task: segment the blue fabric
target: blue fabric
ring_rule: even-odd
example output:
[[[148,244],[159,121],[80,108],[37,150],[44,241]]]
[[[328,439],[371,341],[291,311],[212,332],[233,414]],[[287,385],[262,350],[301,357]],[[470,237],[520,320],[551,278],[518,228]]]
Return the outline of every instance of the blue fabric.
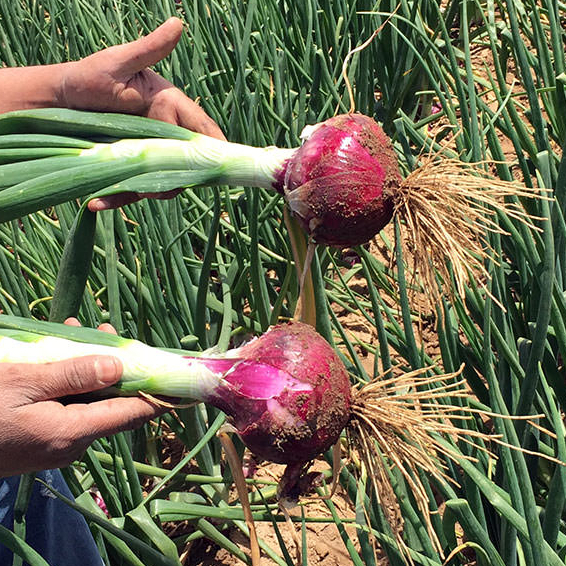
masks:
[[[91,533],[83,516],[55,497],[45,486],[35,481],[26,517],[26,542],[31,546],[52,566],[101,566],[103,563]],[[11,530],[13,529],[13,509],[21,476],[0,478],[0,523]],[[72,496],[59,470],[46,470],[36,475],[61,493],[72,499]],[[13,557],[12,552],[0,543],[0,566],[11,566]]]

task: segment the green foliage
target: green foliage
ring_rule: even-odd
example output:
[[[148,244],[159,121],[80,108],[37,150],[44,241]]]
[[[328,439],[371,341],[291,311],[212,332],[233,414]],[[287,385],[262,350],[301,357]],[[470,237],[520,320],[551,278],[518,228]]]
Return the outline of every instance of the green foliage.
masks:
[[[443,460],[449,482],[429,482],[430,493],[447,503],[433,525],[451,565],[467,563],[461,540],[482,565],[565,564],[566,469],[553,462],[518,451],[520,447],[566,461],[562,416],[565,406],[563,362],[566,358],[566,160],[560,152],[566,141],[564,4],[550,0],[452,1],[441,5],[434,1],[306,0],[188,1],[127,0],[0,2],[0,63],[10,66],[40,64],[76,59],[109,45],[134,39],[176,13],[188,24],[178,49],[156,69],[204,106],[231,140],[257,145],[297,146],[302,127],[350,108],[341,70],[345,55],[384,23],[374,42],[352,58],[348,71],[358,111],[376,116],[394,139],[404,169],[411,170],[423,149],[437,150],[450,141],[446,153],[470,161],[492,160],[498,176],[552,189],[555,199],[527,203],[541,231],[535,233],[511,216],[497,218],[505,233],[489,236],[489,245],[504,261],[488,263],[491,281],[472,281],[465,299],[445,300],[423,322],[438,333],[438,352],[421,346],[409,295],[414,281],[385,233],[379,244],[399,261],[394,269],[364,248],[356,250],[359,262],[336,250],[318,249],[316,265],[317,304],[327,306],[333,336],[355,381],[362,383],[394,365],[411,370],[434,364],[438,373],[455,371],[464,360],[466,382],[477,398],[473,406],[505,415],[541,414],[537,429],[525,421],[495,418],[492,425],[505,444],[489,446],[499,460],[470,445],[455,446],[445,438],[446,447],[473,458],[458,464]],[[160,347],[202,349],[217,343],[223,348],[294,312],[298,286],[278,197],[242,188],[187,191],[172,201],[147,200],[99,216],[93,243],[93,262],[79,315],[85,327],[110,320],[122,334]],[[164,564],[177,563],[169,539],[162,534],[163,521],[189,521],[190,529],[172,539],[179,553],[188,542],[205,537],[247,562],[248,558],[222,532],[227,525],[246,531],[240,506],[226,503],[230,477],[222,465],[220,445],[213,435],[224,419],[215,410],[200,406],[171,413],[155,426],[95,442],[81,462],[66,471],[78,508],[88,517],[107,564],[140,564],[150,556]],[[71,203],[0,225],[0,308],[4,313],[47,319],[59,264],[78,206]],[[355,545],[331,501],[329,518],[298,517],[299,526],[320,519],[336,525],[354,564],[373,564],[370,531],[395,565],[403,561],[382,511],[351,464],[341,470],[340,480],[354,505],[360,546]],[[392,473],[405,524],[404,541],[415,564],[443,565],[404,480]],[[252,480],[256,517],[276,525],[275,487]],[[161,432],[173,430],[187,452],[172,472],[164,469]],[[295,551],[280,540],[281,549],[261,548],[279,564],[288,564]],[[86,494],[96,484],[114,517],[108,520]],[[482,431],[492,424],[473,419],[459,425]],[[14,536],[0,530],[0,541],[15,546]],[[42,564],[24,545],[21,556]],[[358,326],[353,329],[342,313],[353,315]],[[199,500],[175,500],[179,491]],[[189,476],[184,466],[191,461],[198,468]],[[144,497],[141,484],[156,486]]]

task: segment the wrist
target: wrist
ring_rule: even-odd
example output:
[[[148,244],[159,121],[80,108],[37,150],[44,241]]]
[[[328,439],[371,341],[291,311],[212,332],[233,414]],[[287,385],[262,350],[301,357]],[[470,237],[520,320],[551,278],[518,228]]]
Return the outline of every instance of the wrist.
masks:
[[[0,99],[0,113],[15,110],[60,106],[61,98],[60,93],[62,80],[65,73],[65,63],[41,66],[6,68],[0,69],[0,91],[3,95]]]
[[[70,61],[59,65],[58,81],[54,93],[54,106],[60,108],[76,108],[76,89],[74,83],[77,81],[73,80],[78,71],[78,61]]]

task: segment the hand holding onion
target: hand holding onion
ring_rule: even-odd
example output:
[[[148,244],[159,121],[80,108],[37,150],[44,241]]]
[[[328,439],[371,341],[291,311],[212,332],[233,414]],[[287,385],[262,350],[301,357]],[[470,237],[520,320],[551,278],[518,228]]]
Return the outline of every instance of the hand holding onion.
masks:
[[[138,392],[204,401],[220,408],[228,414],[242,439],[255,454],[269,460],[282,463],[308,462],[333,445],[349,420],[350,383],[344,366],[328,343],[308,325],[293,323],[277,326],[243,346],[216,357],[192,357],[161,351],[138,342],[117,337],[104,337],[105,342],[115,346],[90,344],[18,330],[0,329],[0,362],[7,363],[4,380],[8,384],[17,383],[24,371],[37,373],[42,378],[41,386],[28,378],[29,387],[37,390],[33,401],[49,401],[51,409],[70,412],[76,409],[72,424],[80,418],[79,409],[84,412],[83,432],[85,448],[94,438],[113,432],[120,424],[124,426],[155,416],[155,407],[151,408],[148,402],[136,397],[99,401],[104,405],[71,405],[64,407],[53,400],[61,396],[96,390],[113,385],[110,394],[135,396]],[[119,423],[117,417],[112,418],[111,404],[130,403],[124,410],[129,416]],[[61,326],[53,323],[32,323],[50,334],[65,333]],[[109,422],[103,427],[96,419],[104,410]],[[78,336],[98,337],[87,329],[77,329]],[[93,413],[93,420],[86,419],[88,409]],[[0,317],[4,321],[17,320],[10,317]]]
[[[117,357],[94,355],[86,355],[38,364],[19,358],[14,362],[1,364],[2,408],[0,412],[0,427],[3,432],[0,438],[0,477],[66,466],[81,456],[94,439],[139,426],[148,420],[162,413],[163,409],[142,398],[117,398],[100,400],[90,403],[77,403],[64,405],[58,401],[61,397],[86,393],[106,388],[117,383],[122,376],[122,364]]]

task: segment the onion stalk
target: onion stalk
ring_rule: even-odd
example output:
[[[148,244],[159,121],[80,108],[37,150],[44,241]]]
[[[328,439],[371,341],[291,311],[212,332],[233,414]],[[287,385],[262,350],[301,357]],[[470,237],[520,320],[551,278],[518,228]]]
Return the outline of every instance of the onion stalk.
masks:
[[[488,276],[485,260],[495,255],[487,243],[486,233],[502,231],[495,220],[498,213],[510,215],[532,226],[532,220],[519,204],[520,198],[538,195],[537,190],[495,178],[486,171],[485,164],[474,165],[436,155],[422,156],[422,165],[403,179],[392,143],[375,121],[366,116],[354,113],[337,116],[303,130],[301,147],[292,149],[252,147],[218,140],[174,126],[139,117],[81,112],[61,109],[41,109],[0,115],[0,170],[0,222],[79,197],[102,198],[119,193],[162,194],[181,188],[223,184],[261,187],[281,193],[292,213],[314,243],[343,247],[367,243],[397,215],[407,229],[403,243],[409,248],[429,296],[436,297],[438,281],[448,283],[453,277],[457,293],[463,296],[471,271]]]

